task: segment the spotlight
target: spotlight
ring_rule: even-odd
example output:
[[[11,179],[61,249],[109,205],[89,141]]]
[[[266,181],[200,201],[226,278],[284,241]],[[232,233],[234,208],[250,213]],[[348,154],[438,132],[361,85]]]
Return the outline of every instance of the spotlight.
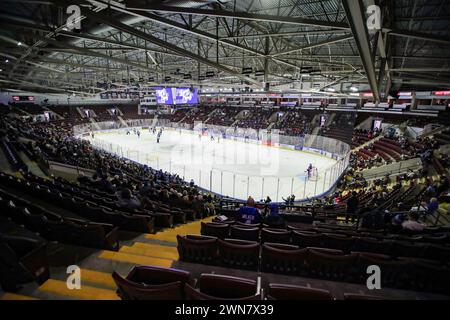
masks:
[[[5,63],[9,63],[9,60],[7,59],[6,58]]]
[[[22,46],[22,42],[18,42],[17,44],[18,46]]]
[[[355,87],[351,87],[350,90],[354,92],[357,92],[358,90],[359,89]]]

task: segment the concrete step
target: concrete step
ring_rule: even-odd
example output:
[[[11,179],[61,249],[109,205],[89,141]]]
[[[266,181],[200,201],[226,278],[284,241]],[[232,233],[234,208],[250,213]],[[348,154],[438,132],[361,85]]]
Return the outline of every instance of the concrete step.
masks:
[[[132,246],[124,246],[118,251],[121,253],[132,254],[136,255],[152,257],[166,259],[177,260],[179,259],[178,250],[174,247],[160,245],[138,242],[137,242]]]
[[[25,295],[17,294],[7,292],[1,295],[0,296],[0,300],[40,300],[37,298]]]
[[[141,255],[119,252],[104,251],[100,253],[99,258],[113,261],[127,263],[133,265],[144,265],[157,266],[161,267],[170,268],[174,261],[170,259],[157,258]]]
[[[85,300],[120,300],[115,291],[116,290],[99,288],[82,284],[80,289],[69,289],[67,285],[66,281],[50,279],[38,288],[37,293],[46,293],[58,296],[62,299],[68,299],[66,298]]]

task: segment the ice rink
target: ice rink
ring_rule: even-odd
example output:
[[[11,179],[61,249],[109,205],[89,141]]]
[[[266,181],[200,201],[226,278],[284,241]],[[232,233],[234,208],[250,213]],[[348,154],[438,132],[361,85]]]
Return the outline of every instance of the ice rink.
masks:
[[[250,195],[258,201],[268,196],[274,201],[281,201],[291,194],[295,194],[297,200],[318,195],[328,190],[335,181],[337,174],[333,175],[332,166],[337,162],[322,155],[283,148],[261,145],[256,143],[223,139],[211,141],[210,136],[201,136],[193,131],[181,131],[174,129],[165,129],[158,144],[156,135],[147,130],[141,130],[140,138],[132,132],[129,136],[123,131],[98,132],[92,137],[84,138],[91,141],[95,146],[157,169],[177,174],[187,181],[194,180],[195,184],[207,190],[238,199],[245,199]],[[318,176],[310,180],[306,179],[306,170],[310,163],[317,168]]]

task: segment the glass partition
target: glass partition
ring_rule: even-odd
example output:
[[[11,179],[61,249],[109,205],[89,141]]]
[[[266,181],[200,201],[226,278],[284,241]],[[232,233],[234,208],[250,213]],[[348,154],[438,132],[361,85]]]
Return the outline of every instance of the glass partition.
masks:
[[[290,195],[295,195],[297,201],[323,195],[331,190],[336,182],[348,166],[351,148],[348,144],[334,139],[320,136],[308,135],[296,137],[279,135],[277,131],[215,126],[201,124],[187,125],[144,119],[146,120],[128,120],[123,123],[115,122],[109,122],[97,123],[94,131],[91,125],[74,126],[73,130],[76,135],[88,137],[94,147],[111,153],[149,166],[154,169],[177,174],[188,182],[192,180],[200,187],[211,192],[238,199],[245,199],[250,195],[257,200],[261,200],[269,196],[273,201],[282,202]],[[334,160],[334,164],[309,176],[305,173],[299,176],[288,176],[264,174],[258,175],[249,175],[229,170],[176,163],[169,159],[160,159],[158,155],[131,148],[126,145],[111,143],[89,137],[93,131],[127,134],[125,131],[133,129],[128,125],[140,128],[144,127],[163,126],[186,132],[198,134],[208,132],[216,136],[226,137],[227,140],[247,141],[254,144],[262,144],[275,147],[281,147],[308,153]]]

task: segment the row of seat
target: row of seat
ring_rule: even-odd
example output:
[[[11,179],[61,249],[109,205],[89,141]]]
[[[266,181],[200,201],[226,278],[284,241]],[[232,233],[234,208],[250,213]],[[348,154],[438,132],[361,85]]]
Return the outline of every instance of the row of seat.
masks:
[[[367,267],[374,265],[379,266],[383,273],[381,281],[384,287],[411,289],[420,291],[441,292],[450,292],[450,267],[446,267],[436,261],[404,257],[393,259],[386,255],[363,252],[355,252],[345,253],[341,250],[308,247],[304,249],[294,245],[267,243],[261,245],[257,242],[229,239],[222,240],[212,237],[187,235],[177,237],[180,260],[188,262],[216,265],[227,267],[287,275],[312,277],[336,281],[342,281],[360,283],[365,283],[367,279]]]
[[[29,181],[33,181],[40,185],[44,185],[48,188],[55,189],[61,193],[67,193],[77,197],[83,197],[88,201],[102,207],[107,207],[113,210],[125,212],[134,215],[154,216],[155,220],[155,225],[158,227],[171,227],[175,224],[184,224],[188,220],[193,221],[197,219],[203,218],[202,214],[188,209],[183,209],[169,206],[163,203],[156,201],[148,200],[154,208],[152,213],[147,210],[133,210],[117,206],[117,196],[115,195],[102,192],[94,188],[88,187],[67,182],[60,178],[56,178],[51,181],[30,174],[26,174],[25,177]],[[143,230],[134,230],[138,232]]]
[[[89,222],[84,220],[63,217],[33,204],[17,196],[0,189],[0,214],[11,219],[15,222],[24,226],[28,229],[39,234],[47,240],[79,245],[89,247],[100,248],[117,251],[119,249],[118,228],[110,224]]]
[[[50,276],[49,268],[46,251],[47,245],[45,242],[20,236],[0,234],[0,285],[4,291],[16,291],[18,285],[34,281],[40,284],[44,283]]]
[[[273,283],[268,284],[267,294],[264,289],[258,289],[258,281],[237,277],[213,274],[201,274],[198,280],[193,278],[189,272],[183,270],[150,266],[135,266],[127,276],[123,277],[115,271],[112,276],[118,287],[117,293],[123,300],[179,300],[183,299],[194,300],[304,300],[334,300],[333,295],[327,290],[290,285]],[[345,293],[344,300],[381,299],[378,297],[369,295]]]
[[[113,202],[107,204],[103,202],[99,203],[90,198],[85,199],[80,191],[73,190],[73,192],[69,193],[45,186],[33,183],[4,174],[0,174],[0,183],[19,189],[23,192],[28,193],[33,196],[38,196],[43,200],[58,205],[67,210],[77,214],[82,217],[94,221],[112,224],[124,230],[150,233],[154,232],[155,222],[159,222],[159,226],[172,226],[173,222],[172,217],[167,214],[161,214],[161,220],[156,220],[155,215],[151,214],[125,212],[123,208],[119,207]]]
[[[12,167],[16,170],[17,170],[21,169],[25,167],[25,165],[15,150],[8,141],[5,140],[5,138],[2,138],[0,142],[1,147],[8,161]]]
[[[445,175],[447,172],[447,170],[444,166],[440,160],[434,157],[432,159],[432,164],[438,174],[443,175]]]
[[[450,263],[450,247],[441,245],[436,245],[429,243],[412,243],[407,241],[395,240],[378,240],[374,238],[365,237],[360,235],[356,236],[349,236],[336,233],[327,233],[315,232],[291,230],[285,230],[266,228],[261,229],[242,225],[231,225],[215,223],[202,223],[201,228],[201,234],[205,236],[211,236],[220,239],[224,239],[228,238],[265,243],[293,244],[301,248],[314,247],[341,250],[345,252],[358,251],[383,254],[395,257],[403,256],[408,257],[421,258],[439,261],[443,263]]]

